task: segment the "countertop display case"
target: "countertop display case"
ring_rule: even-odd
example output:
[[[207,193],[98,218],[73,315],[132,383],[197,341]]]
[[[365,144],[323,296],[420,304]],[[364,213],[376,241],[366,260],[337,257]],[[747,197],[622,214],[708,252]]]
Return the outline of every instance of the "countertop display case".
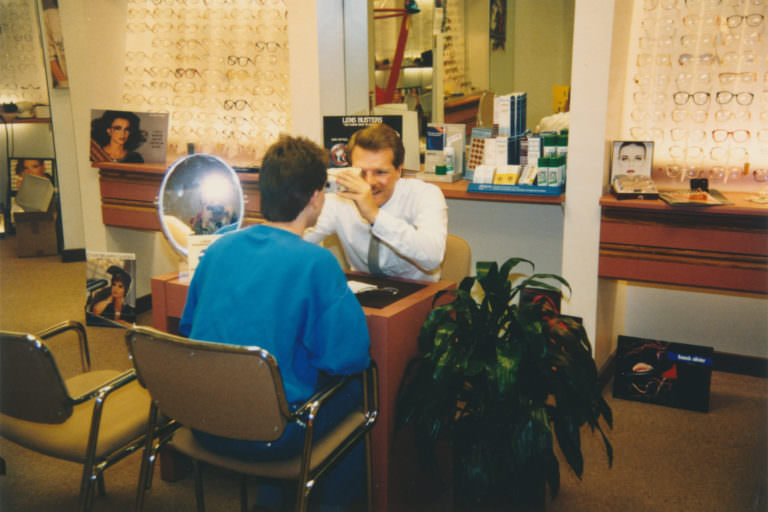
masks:
[[[732,204],[712,206],[671,206],[660,200],[618,199],[612,195],[604,195],[601,199],[601,223],[598,276],[605,278],[763,294],[768,293],[768,205],[755,203],[746,199],[756,194],[743,192],[727,192],[726,196]]]

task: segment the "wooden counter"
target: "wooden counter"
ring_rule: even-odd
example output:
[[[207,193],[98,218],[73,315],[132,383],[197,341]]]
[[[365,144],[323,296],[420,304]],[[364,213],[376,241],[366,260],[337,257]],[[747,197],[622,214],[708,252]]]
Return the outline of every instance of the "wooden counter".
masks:
[[[764,294],[768,293],[768,206],[747,201],[746,197],[755,194],[730,192],[724,195],[734,204],[718,206],[670,206],[661,200],[619,200],[609,194],[601,198],[601,221],[599,267],[598,276],[607,278]]]
[[[157,209],[157,196],[164,176],[169,164],[145,164],[105,162],[93,162],[92,167],[99,169],[102,215],[104,225],[144,230],[161,230]],[[460,180],[452,183],[434,182],[443,192],[446,198],[479,201],[548,204],[563,204],[566,195],[552,196],[545,196],[467,192],[468,180]],[[258,183],[259,177],[258,173],[237,173],[243,188],[245,208],[244,224],[249,225],[263,220],[260,209],[260,197]]]
[[[146,230],[161,230],[157,209],[157,197],[164,176],[169,164],[135,164],[108,162],[93,162],[92,166],[99,169],[99,173],[103,221],[104,225]],[[237,173],[243,189],[245,207],[244,224],[252,224],[261,220],[258,184],[259,175],[255,173]]]

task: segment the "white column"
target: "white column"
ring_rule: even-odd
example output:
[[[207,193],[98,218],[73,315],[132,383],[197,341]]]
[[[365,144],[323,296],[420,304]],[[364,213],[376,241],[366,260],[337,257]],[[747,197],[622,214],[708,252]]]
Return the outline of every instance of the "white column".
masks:
[[[582,317],[588,334],[594,346],[596,337],[598,294],[598,270],[600,215],[599,202],[607,169],[606,144],[606,121],[608,104],[614,0],[576,0],[571,85],[571,103],[566,201],[564,206],[563,253],[562,275],[571,284],[573,295],[565,307],[566,313]]]

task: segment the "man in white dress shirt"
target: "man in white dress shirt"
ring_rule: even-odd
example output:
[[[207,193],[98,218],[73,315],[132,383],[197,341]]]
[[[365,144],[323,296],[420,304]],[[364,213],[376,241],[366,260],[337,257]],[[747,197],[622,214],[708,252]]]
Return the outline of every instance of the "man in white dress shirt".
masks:
[[[405,152],[401,139],[395,130],[383,124],[376,124],[357,131],[350,140],[348,151],[351,166],[363,170],[359,176],[349,171],[341,171],[336,178],[340,191],[329,195],[316,225],[305,233],[305,240],[320,243],[326,236],[336,233],[342,245],[346,257],[352,269],[369,273],[427,281],[438,281],[440,276],[440,265],[444,256],[447,231],[447,205],[441,190],[436,186],[417,179],[401,178]]]

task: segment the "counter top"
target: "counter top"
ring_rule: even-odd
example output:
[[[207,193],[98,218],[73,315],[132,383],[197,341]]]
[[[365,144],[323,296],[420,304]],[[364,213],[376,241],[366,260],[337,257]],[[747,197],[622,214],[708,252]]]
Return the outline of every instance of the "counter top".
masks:
[[[562,204],[565,200],[565,194],[554,196],[546,196],[519,194],[475,192],[468,192],[467,188],[470,182],[467,180],[460,180],[451,183],[443,182],[432,182],[440,188],[447,199],[454,199],[480,201],[499,202],[525,203],[544,204]]]
[[[661,200],[617,199],[612,195],[605,195],[600,199],[601,221],[598,275],[603,278],[687,286],[708,289],[764,294],[768,294],[768,206],[751,202],[745,199],[755,193],[735,192],[722,193],[733,204],[712,206],[671,206]]]
[[[617,199],[613,194],[606,194],[601,197],[600,204],[603,208],[633,210],[642,210],[648,212],[675,213],[690,215],[739,216],[747,216],[768,217],[768,204],[759,204],[746,199],[757,194],[753,192],[723,192],[722,194],[734,204],[726,205],[700,206],[672,206],[660,199],[645,200],[641,199]]]

